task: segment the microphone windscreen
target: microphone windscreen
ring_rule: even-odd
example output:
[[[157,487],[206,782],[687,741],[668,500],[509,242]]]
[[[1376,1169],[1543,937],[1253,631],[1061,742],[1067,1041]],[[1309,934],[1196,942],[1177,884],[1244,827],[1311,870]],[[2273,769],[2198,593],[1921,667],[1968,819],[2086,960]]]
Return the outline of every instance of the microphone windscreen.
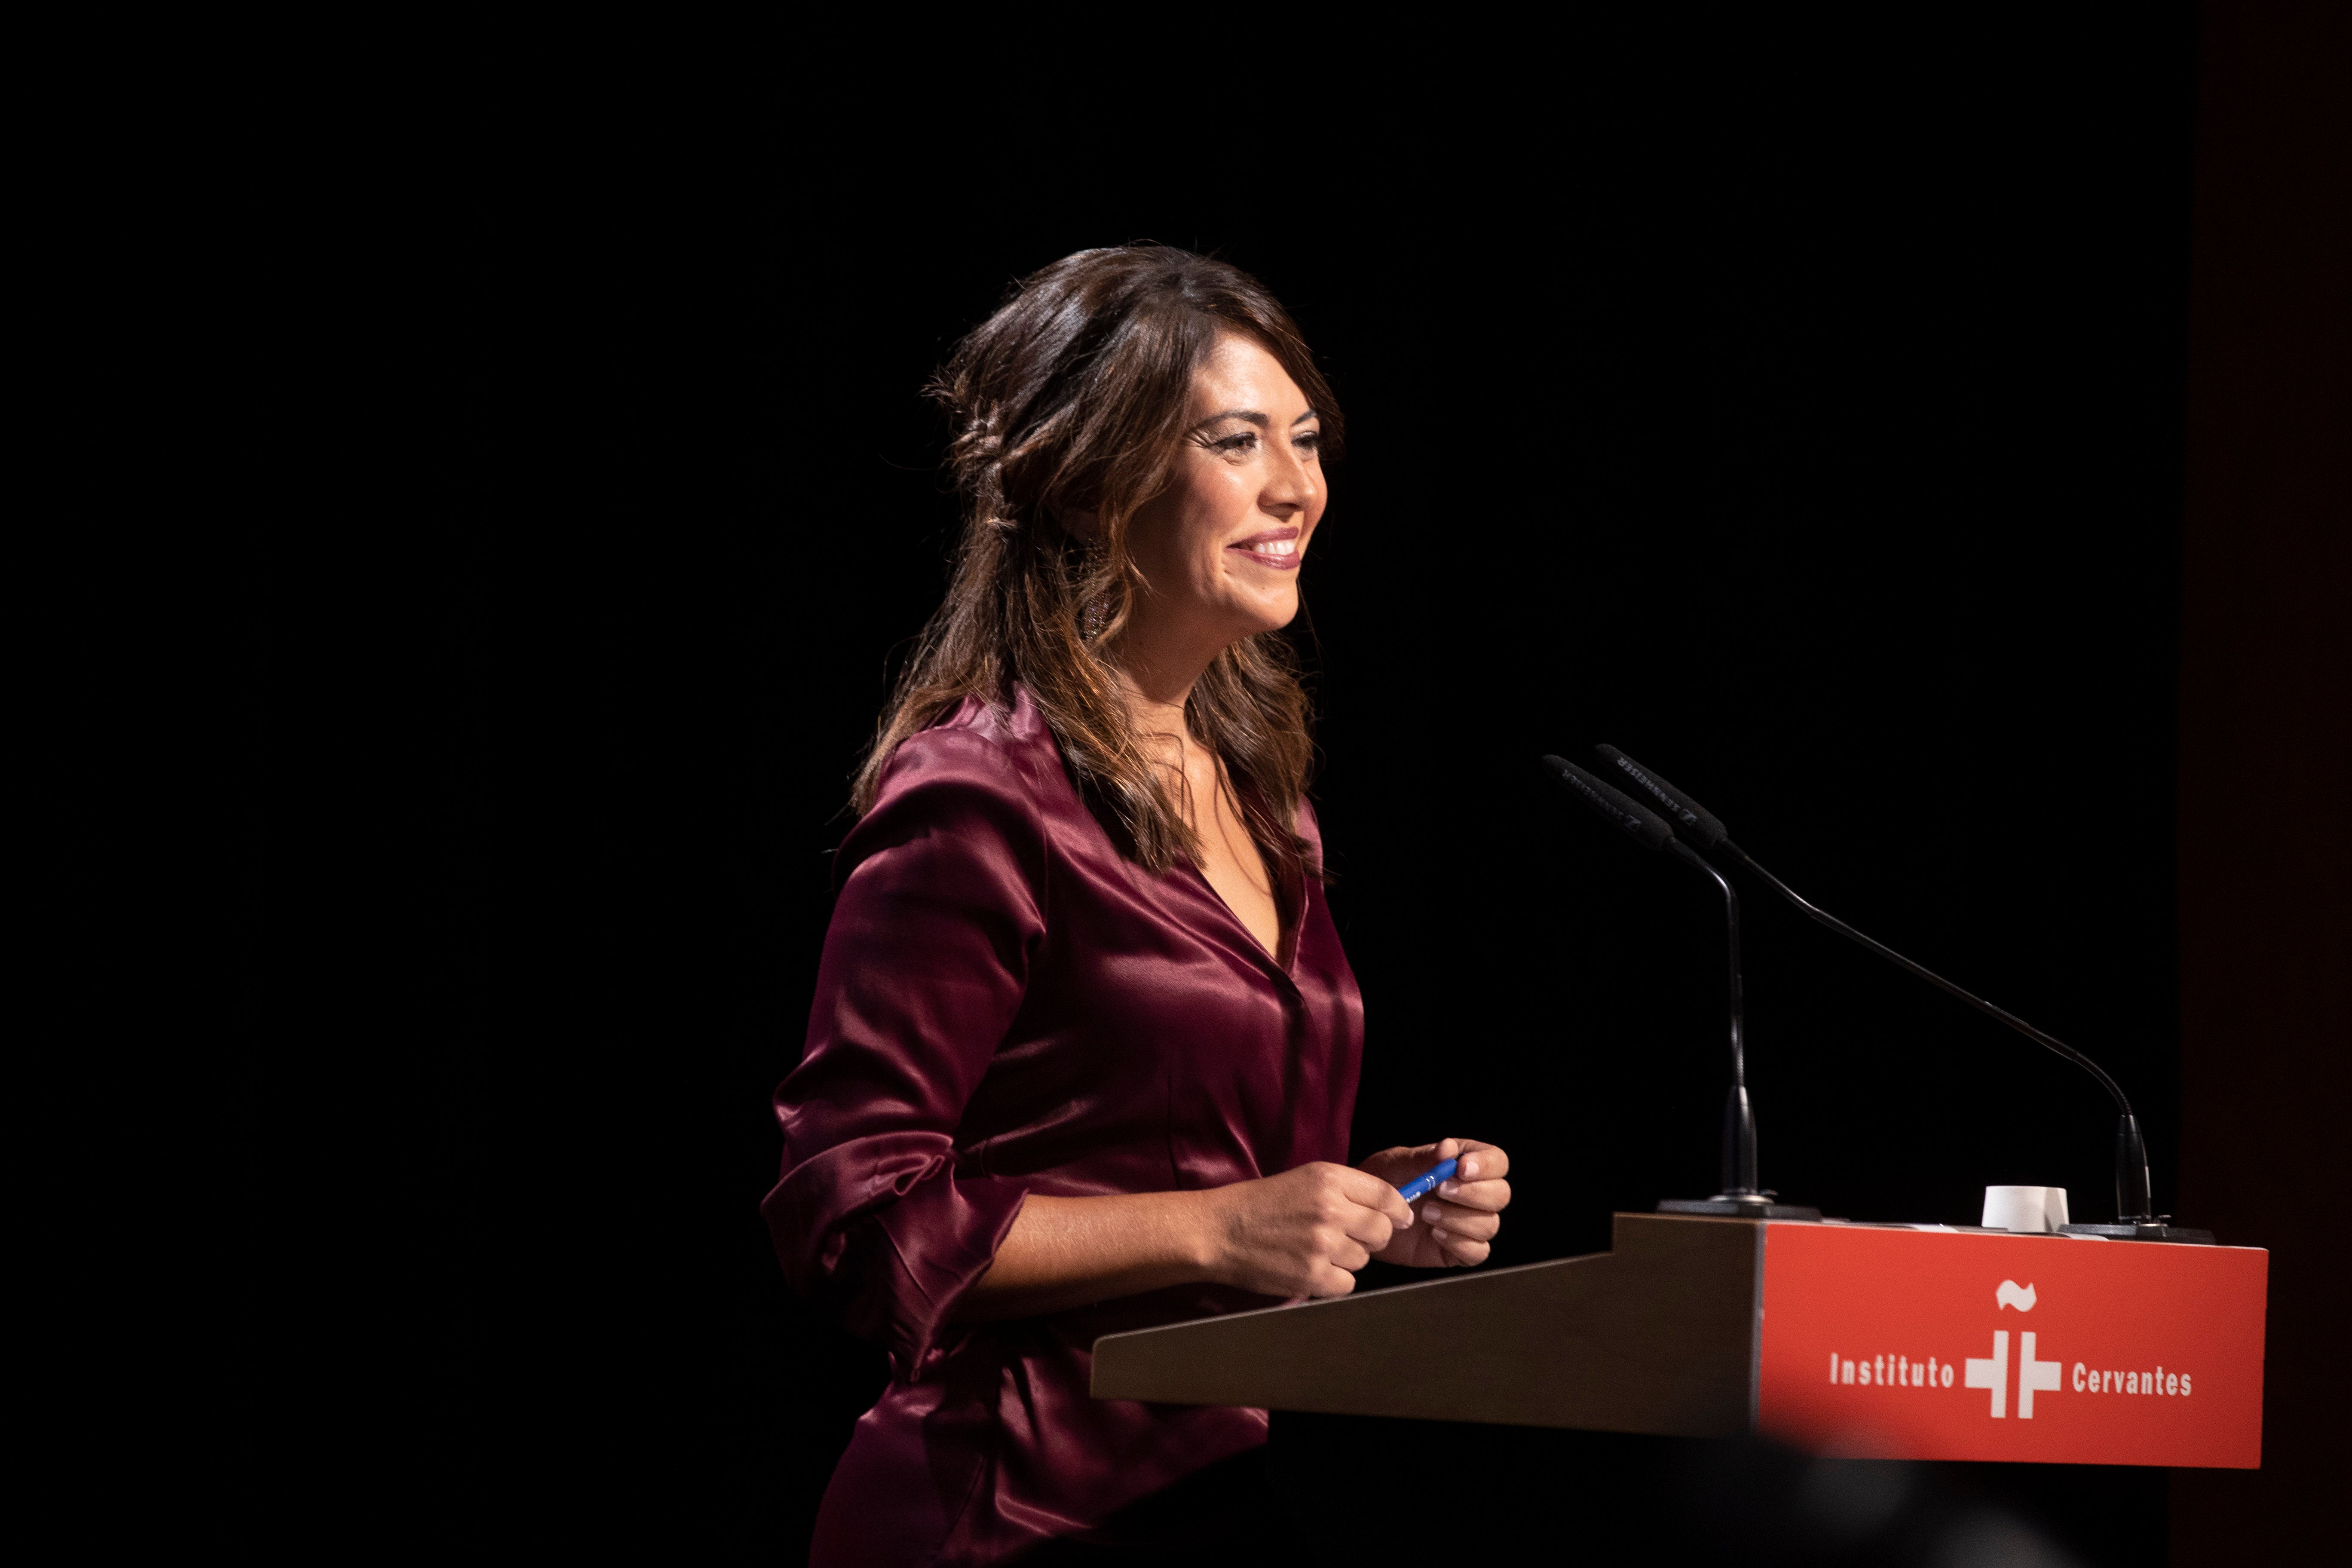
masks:
[[[1666,780],[1612,746],[1604,744],[1595,750],[1613,769],[1663,807],[1675,826],[1697,841],[1701,848],[1711,849],[1727,838],[1727,831],[1722,823]]]
[[[1591,773],[1556,755],[1545,755],[1541,760],[1548,773],[1590,807],[1652,850],[1662,849],[1675,836],[1665,820]]]

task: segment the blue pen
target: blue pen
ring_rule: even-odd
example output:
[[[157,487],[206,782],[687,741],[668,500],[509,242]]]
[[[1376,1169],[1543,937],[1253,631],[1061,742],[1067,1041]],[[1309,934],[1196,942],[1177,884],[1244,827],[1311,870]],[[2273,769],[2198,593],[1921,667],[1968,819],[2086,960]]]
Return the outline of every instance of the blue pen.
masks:
[[[1422,1197],[1455,1174],[1458,1162],[1454,1159],[1448,1159],[1399,1189],[1402,1197],[1409,1203]]]

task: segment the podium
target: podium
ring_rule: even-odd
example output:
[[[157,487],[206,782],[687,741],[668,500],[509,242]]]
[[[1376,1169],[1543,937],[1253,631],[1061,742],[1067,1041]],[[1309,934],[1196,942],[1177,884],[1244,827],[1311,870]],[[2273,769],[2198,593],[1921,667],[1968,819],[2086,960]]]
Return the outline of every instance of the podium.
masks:
[[[1105,1336],[1093,1348],[1095,1397],[1691,1436],[1764,1434],[1811,1452],[1858,1457],[2226,1468],[2259,1467],[2268,1253],[2256,1249],[1925,1227],[1617,1214],[1612,1251]]]

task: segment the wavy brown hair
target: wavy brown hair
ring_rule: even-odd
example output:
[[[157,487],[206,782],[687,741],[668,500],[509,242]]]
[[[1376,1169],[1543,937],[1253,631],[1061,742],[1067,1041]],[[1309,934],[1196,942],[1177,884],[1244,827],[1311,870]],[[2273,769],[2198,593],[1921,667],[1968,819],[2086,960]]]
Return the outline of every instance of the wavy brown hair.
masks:
[[[1255,340],[1282,364],[1319,417],[1326,457],[1339,453],[1340,412],[1294,321],[1262,284],[1231,265],[1162,246],[1129,246],[1075,253],[1018,283],[1005,304],[961,342],[926,391],[949,412],[954,429],[947,458],[966,511],[951,585],[921,637],[856,780],[852,805],[863,815],[897,746],[971,696],[1008,708],[1021,686],[1051,730],[1075,784],[1134,858],[1157,872],[1199,849],[1125,703],[1102,650],[1113,642],[1143,581],[1127,552],[1133,515],[1165,488],[1180,447],[1193,374],[1223,334]],[[1289,641],[1276,631],[1247,637],[1223,649],[1194,685],[1184,710],[1188,730],[1222,760],[1241,814],[1286,896],[1321,872],[1295,826],[1311,761],[1310,712]]]

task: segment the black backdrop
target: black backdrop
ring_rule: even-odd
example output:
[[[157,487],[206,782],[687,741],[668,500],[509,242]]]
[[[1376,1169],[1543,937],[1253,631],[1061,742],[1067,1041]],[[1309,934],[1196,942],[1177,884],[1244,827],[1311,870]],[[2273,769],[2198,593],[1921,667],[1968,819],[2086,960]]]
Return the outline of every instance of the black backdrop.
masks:
[[[1014,168],[974,171],[953,114],[871,103],[779,126],[760,112],[648,143],[620,135],[583,193],[593,281],[562,289],[560,503],[487,498],[518,547],[479,560],[478,626],[514,673],[474,713],[541,792],[509,820],[537,851],[518,900],[554,955],[539,992],[495,1016],[527,1065],[493,1112],[541,1125],[572,1193],[547,1229],[567,1260],[591,1256],[596,1403],[631,1411],[614,1440],[686,1457],[681,1523],[756,1558],[795,1557],[833,1458],[882,1376],[879,1356],[809,1317],[782,1289],[755,1210],[778,1151],[764,1097],[796,1057],[850,773],[904,647],[937,599],[957,514],[935,471],[942,429],[917,394],[930,367],[1019,276],[1076,247],[1144,237],[1216,252],[1263,277],[1316,343],[1349,419],[1349,448],[1304,581],[1335,911],[1368,1002],[1360,1147],[1466,1132],[1509,1147],[1517,1193],[1498,1264],[1605,1247],[1609,1213],[1712,1191],[1724,1068],[1720,901],[1692,873],[1620,841],[1537,779],[1534,756],[1613,742],[1696,792],[1763,862],[1822,903],[2087,1049],[2126,1084],[2153,1139],[2158,1208],[2170,1207],[2178,1117],[2171,841],[2190,27],[2161,7],[2020,36],[1890,37],[1874,70],[1790,46],[1767,73],[1722,63],[1703,81],[1656,55],[1625,85],[1610,58],[1580,56],[1552,109],[1481,119],[1328,109],[1315,132],[1130,142],[1045,117],[1021,121]],[[1767,1185],[1838,1215],[1968,1223],[1989,1182],[2063,1184],[2079,1218],[2111,1215],[2110,1108],[2083,1075],[1748,889],[1750,1062]],[[2085,1472],[2070,1486],[2160,1521],[2161,1475]]]

